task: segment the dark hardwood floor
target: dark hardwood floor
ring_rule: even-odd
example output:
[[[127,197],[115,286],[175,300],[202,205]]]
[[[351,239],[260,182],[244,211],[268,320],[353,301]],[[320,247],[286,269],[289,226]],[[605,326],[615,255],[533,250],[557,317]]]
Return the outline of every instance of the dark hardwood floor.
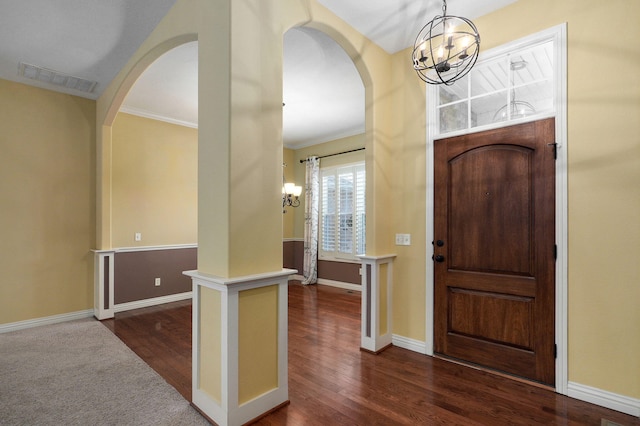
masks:
[[[258,425],[512,425],[640,425],[640,419],[560,395],[542,388],[392,346],[377,356],[360,350],[360,293],[318,285],[308,286],[292,283],[289,287],[289,390],[290,404],[257,421]],[[191,301],[185,301],[116,314],[116,319],[102,322],[108,327],[187,399],[191,399]]]

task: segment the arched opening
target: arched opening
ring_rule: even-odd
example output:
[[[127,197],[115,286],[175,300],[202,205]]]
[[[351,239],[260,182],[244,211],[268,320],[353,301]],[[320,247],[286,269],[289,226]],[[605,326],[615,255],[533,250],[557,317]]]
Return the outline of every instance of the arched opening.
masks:
[[[154,49],[141,59],[119,88],[102,124],[102,154],[99,164],[102,171],[99,188],[103,194],[98,204],[102,219],[103,238],[102,247],[108,256],[110,287],[105,294],[113,313],[121,313],[120,320],[142,308],[173,302],[191,309],[191,282],[181,271],[196,268],[197,235],[198,57],[198,43],[192,35],[171,40]],[[171,352],[176,361],[190,355],[190,347],[156,348],[156,352]],[[190,366],[175,361],[171,367],[190,375]],[[166,319],[152,324],[156,332],[161,333],[167,327]],[[113,319],[104,323],[126,342]],[[185,344],[190,343],[188,333],[182,333],[187,336]],[[152,360],[144,359],[155,369]]]
[[[198,42],[194,41],[173,48],[154,61],[140,76],[128,93],[112,125],[111,164],[111,223],[112,246],[115,251],[114,298],[116,312],[190,298],[191,282],[181,271],[196,269],[197,233],[198,77]]]
[[[350,55],[331,37],[322,31],[307,27],[295,27],[288,30],[283,36],[283,136],[285,167],[284,173],[301,185],[305,185],[305,158],[312,156],[320,156],[320,175],[322,170],[359,163],[364,165],[366,140],[365,125],[365,88],[359,72]],[[352,216],[342,229],[327,222],[319,231],[320,251],[312,256],[318,259],[319,283],[338,285],[353,290],[359,290],[360,278],[358,271],[359,262],[355,255],[364,253],[364,247],[359,247],[362,253],[356,251],[357,231],[364,231],[364,225],[358,230]],[[292,214],[284,214],[284,241],[285,265],[297,269],[301,276],[304,268],[302,255],[305,223],[305,198],[310,194],[302,194],[303,202],[299,209],[288,209]],[[318,197],[320,212],[327,200],[329,188],[323,192],[322,178],[319,178]],[[355,187],[345,187],[345,197],[355,194]],[[336,238],[329,242],[326,234],[331,231]],[[341,235],[343,239],[342,250],[336,245]],[[319,225],[323,218],[321,213],[315,220]],[[332,210],[337,222],[340,212]],[[329,212],[325,209],[325,219]]]

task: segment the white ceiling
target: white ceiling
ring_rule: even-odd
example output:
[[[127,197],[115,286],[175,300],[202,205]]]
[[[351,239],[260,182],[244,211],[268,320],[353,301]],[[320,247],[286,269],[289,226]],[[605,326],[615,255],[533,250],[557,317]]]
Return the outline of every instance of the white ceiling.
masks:
[[[0,0],[0,78],[93,99],[98,97],[177,0]],[[290,30],[284,38],[283,137],[286,146],[296,148],[359,133],[364,130],[364,92],[360,78],[348,56],[327,35],[313,30],[301,28]],[[126,98],[123,110],[156,118],[164,118],[180,124],[197,126],[197,43],[189,43],[166,54],[149,67]],[[436,14],[441,14],[442,3],[437,0],[317,0],[388,52],[393,53],[412,45],[419,29]],[[63,74],[97,82],[93,92],[87,93],[22,77],[18,73],[20,62],[54,70]],[[447,14],[464,16],[473,19],[518,0],[448,0]]]
[[[373,41],[389,53],[394,53],[413,45],[420,29],[436,15],[442,15],[443,0],[367,0],[365,8],[362,0],[317,0],[322,4],[365,36]],[[516,2],[518,0],[447,0],[447,14],[462,16],[470,19],[474,19]]]
[[[174,4],[174,0],[0,0],[0,78],[94,99],[99,96]],[[92,93],[83,93],[18,76],[18,65],[20,61],[85,79],[99,82]]]
[[[286,147],[298,148],[357,134],[364,133],[365,103],[365,95],[364,86],[356,67],[343,49],[332,39],[322,32],[307,28],[292,28],[284,35],[283,84],[283,142]]]

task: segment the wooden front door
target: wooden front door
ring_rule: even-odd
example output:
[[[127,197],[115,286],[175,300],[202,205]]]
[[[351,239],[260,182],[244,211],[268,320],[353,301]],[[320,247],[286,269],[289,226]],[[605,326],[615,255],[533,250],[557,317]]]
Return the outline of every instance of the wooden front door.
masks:
[[[554,386],[555,376],[555,171],[554,118],[435,141],[434,269],[435,273],[435,352],[446,357],[454,358]]]

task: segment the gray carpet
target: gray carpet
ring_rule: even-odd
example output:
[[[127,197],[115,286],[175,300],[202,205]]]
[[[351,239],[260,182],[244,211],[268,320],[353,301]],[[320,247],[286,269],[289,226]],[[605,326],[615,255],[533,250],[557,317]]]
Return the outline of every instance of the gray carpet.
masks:
[[[96,320],[87,319],[0,334],[0,425],[209,425],[207,421],[194,410],[182,396],[105,327]]]

